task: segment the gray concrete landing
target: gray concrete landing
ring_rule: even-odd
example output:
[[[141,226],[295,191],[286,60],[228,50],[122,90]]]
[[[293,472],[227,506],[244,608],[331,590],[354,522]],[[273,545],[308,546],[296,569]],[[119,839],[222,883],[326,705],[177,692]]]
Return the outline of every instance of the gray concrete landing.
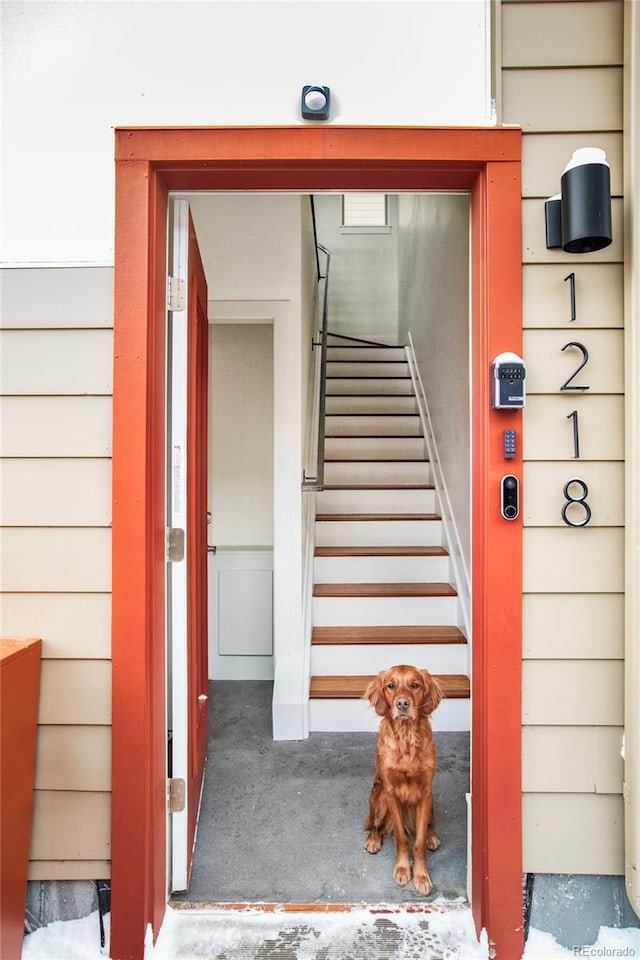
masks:
[[[274,742],[271,738],[271,683],[256,681],[211,682],[209,753],[190,888],[172,899],[195,904],[218,902],[334,903],[425,902],[412,886],[402,889],[393,882],[394,844],[388,840],[375,857],[365,852],[363,827],[373,775],[376,735],[371,733],[313,734],[305,741]],[[465,733],[438,733],[438,771],[434,785],[436,828],[443,845],[428,857],[434,890],[428,899],[466,897],[466,793],[469,789],[469,736]]]

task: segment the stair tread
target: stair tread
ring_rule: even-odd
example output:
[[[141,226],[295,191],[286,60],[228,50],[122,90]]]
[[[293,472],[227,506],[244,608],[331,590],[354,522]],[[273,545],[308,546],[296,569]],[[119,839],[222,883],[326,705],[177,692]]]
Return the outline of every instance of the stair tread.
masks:
[[[432,625],[414,626],[410,625],[376,626],[317,626],[313,628],[312,641],[313,645],[324,645],[393,644],[397,643],[410,644],[466,644],[466,638],[456,626],[444,625],[440,626]]]
[[[349,522],[364,521],[368,522],[373,521],[383,521],[396,520],[413,522],[420,521],[437,521],[441,520],[440,515],[433,513],[421,513],[417,514],[401,513],[329,513],[325,514],[316,514],[316,521],[345,521]]]
[[[314,597],[368,597],[372,598],[381,597],[456,597],[457,593],[454,587],[448,583],[436,582],[370,583],[316,583],[313,592]]]
[[[324,484],[324,490],[329,491],[337,491],[341,490],[348,491],[355,491],[360,490],[364,491],[375,490],[393,490],[397,491],[418,490],[435,490],[434,484],[406,484],[400,485],[396,484]]]
[[[325,439],[354,440],[406,440],[419,441],[424,439],[421,434],[365,434],[359,433],[339,434],[325,433]]]
[[[392,557],[396,556],[411,557],[448,557],[448,551],[442,546],[406,546],[365,545],[361,546],[317,546],[315,550],[315,557],[360,557],[364,556],[377,557]]]
[[[310,686],[310,696],[315,699],[361,699],[369,682],[373,679],[373,675],[354,675],[352,676],[312,676]],[[450,699],[468,698],[470,694],[470,682],[468,677],[464,675],[448,674],[434,675],[441,688],[445,698]]]

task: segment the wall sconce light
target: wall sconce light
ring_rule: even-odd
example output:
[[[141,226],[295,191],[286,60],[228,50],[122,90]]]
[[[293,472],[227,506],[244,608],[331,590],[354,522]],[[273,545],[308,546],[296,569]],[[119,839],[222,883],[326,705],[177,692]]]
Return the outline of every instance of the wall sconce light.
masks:
[[[328,119],[330,110],[330,88],[326,86],[306,85],[302,87],[301,104],[301,114],[303,119],[324,121]]]
[[[561,193],[550,198],[545,203],[546,245],[548,249],[563,247],[564,252],[581,254],[593,252],[604,248],[612,243],[610,171],[605,152],[599,148],[585,147],[574,152],[561,177]]]

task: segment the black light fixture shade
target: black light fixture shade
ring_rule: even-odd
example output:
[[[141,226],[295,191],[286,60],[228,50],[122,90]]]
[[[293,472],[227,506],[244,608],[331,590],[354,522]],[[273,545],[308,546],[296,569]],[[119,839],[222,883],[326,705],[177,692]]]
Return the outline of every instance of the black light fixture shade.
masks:
[[[326,86],[310,85],[306,85],[302,87],[301,102],[301,114],[303,119],[312,120],[323,121],[328,119],[330,111],[330,88]]]
[[[610,170],[604,149],[584,146],[574,152],[561,177],[561,193],[548,199],[545,204],[546,249],[561,248],[567,253],[582,254],[598,251],[612,243],[612,230]]]
[[[575,151],[561,178],[562,214],[562,247],[566,252],[582,254],[597,251],[611,244],[612,237],[610,170],[604,151],[594,148],[585,148]]]

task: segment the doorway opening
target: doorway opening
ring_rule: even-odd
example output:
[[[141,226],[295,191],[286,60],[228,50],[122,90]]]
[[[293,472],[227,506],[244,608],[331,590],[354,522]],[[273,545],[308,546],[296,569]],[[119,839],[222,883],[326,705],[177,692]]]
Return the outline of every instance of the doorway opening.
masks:
[[[498,489],[503,470],[501,438],[506,427],[520,426],[519,414],[491,411],[488,373],[493,357],[504,350],[521,350],[521,132],[515,129],[343,128],[331,127],[117,130],[116,135],[116,210],[113,491],[113,678],[112,951],[120,956],[140,956],[148,922],[157,933],[166,907],[167,853],[166,820],[167,787],[165,621],[165,497],[166,217],[169,191],[261,192],[382,190],[387,193],[467,190],[471,197],[472,404],[473,700],[471,896],[477,930],[486,927],[498,950],[515,955],[521,953],[521,795],[519,778],[521,671],[521,524],[500,521]],[[278,576],[274,583],[274,619],[285,616],[286,679],[292,689],[299,683],[300,665],[289,597],[303,595],[299,570],[290,570],[288,603],[279,595]],[[296,507],[290,515],[299,517],[300,477],[295,486],[273,494]],[[296,413],[285,397],[290,381],[274,382],[274,406]],[[279,719],[302,724],[301,713],[285,695]],[[300,529],[279,530],[274,522],[274,539],[281,533],[300,546]],[[294,330],[288,346],[299,349]],[[278,353],[277,323],[273,350]]]
[[[313,702],[318,671],[350,682],[406,661],[440,676],[447,698],[434,721],[440,757],[435,810],[445,842],[433,859],[434,896],[467,897],[467,799],[469,795],[471,487],[470,404],[469,197],[467,192],[382,195],[385,224],[345,222],[344,194],[190,194],[188,200],[208,285],[209,353],[208,423],[209,657],[209,752],[192,871],[179,872],[177,900],[191,902],[285,900],[352,902],[419,898],[411,887],[404,891],[392,884],[391,842],[376,859],[364,853],[362,826],[373,775],[377,717],[355,690],[350,697]],[[329,251],[332,277],[326,284],[329,340],[325,431],[326,489],[302,496],[314,500],[315,516],[354,525],[332,549],[316,519],[314,583],[359,581],[364,585],[360,600],[308,611],[312,626],[311,705],[303,693],[300,706],[309,713],[310,740],[273,744],[272,715],[274,665],[273,622],[273,491],[289,481],[274,462],[274,381],[280,376],[298,379],[303,434],[314,435],[314,354],[320,349],[323,275],[318,251]],[[274,315],[288,301],[304,333],[295,367],[274,354]],[[433,597],[433,584],[446,588],[451,596]],[[365,597],[373,582],[386,596]],[[345,634],[321,644],[323,631]],[[370,475],[354,483],[353,470]]]

